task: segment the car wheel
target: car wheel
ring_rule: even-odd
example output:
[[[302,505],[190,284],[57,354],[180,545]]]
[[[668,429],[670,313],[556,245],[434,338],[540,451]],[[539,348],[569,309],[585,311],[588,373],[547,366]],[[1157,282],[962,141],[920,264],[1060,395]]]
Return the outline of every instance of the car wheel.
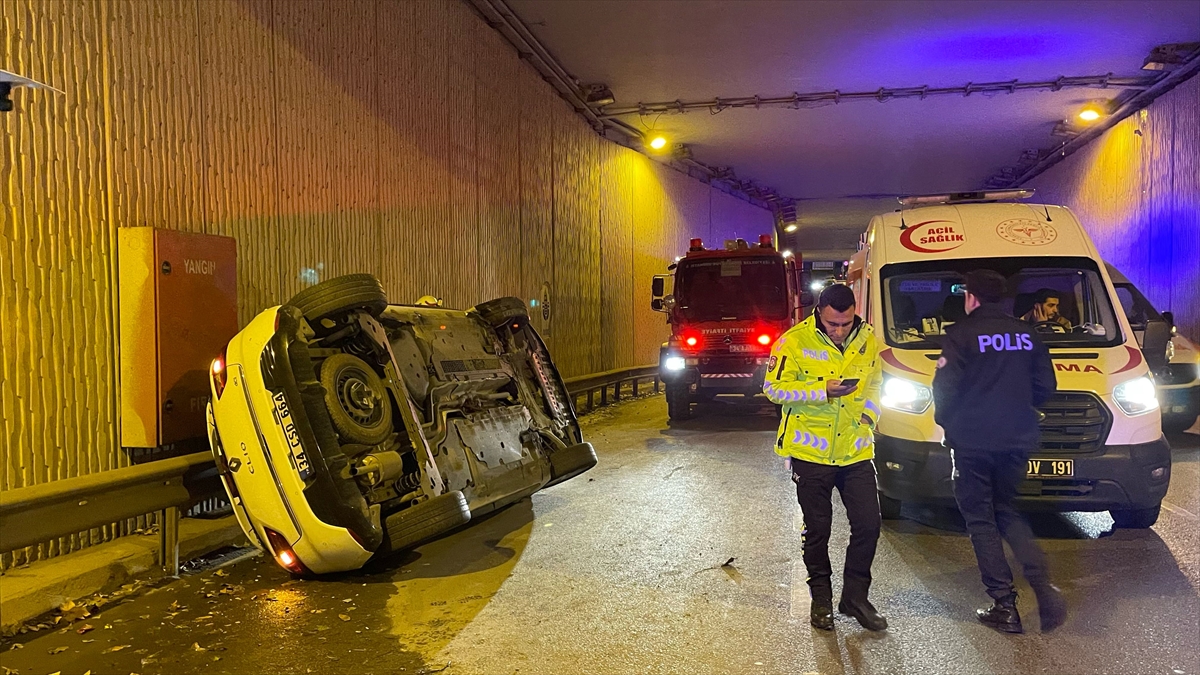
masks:
[[[552,452],[549,457],[551,468],[551,479],[545,487],[563,482],[588,470],[597,464],[598,460],[595,450],[591,444],[585,442]]]
[[[886,496],[881,491],[878,495],[880,507],[880,512],[883,519],[890,520],[901,519],[902,501]]]
[[[320,366],[320,382],[325,391],[324,399],[334,427],[343,440],[366,445],[375,445],[383,442],[393,433],[391,404],[385,387],[381,379],[367,363],[355,356],[342,353],[328,357]]]
[[[470,521],[471,515],[466,498],[461,491],[456,490],[432,498],[401,511],[389,515],[385,520],[385,538],[380,550],[389,553],[405,550],[459,527]]]
[[[691,402],[689,393],[686,385],[676,385],[668,384],[666,388],[666,397],[668,409],[668,416],[671,421],[683,421],[691,418]]]
[[[377,318],[387,306],[388,300],[379,280],[371,274],[352,274],[334,278],[305,289],[296,294],[288,303],[298,308],[313,329],[319,333],[329,328],[321,325],[322,319],[333,319],[353,311],[362,310]]]
[[[1161,508],[1161,504],[1150,508],[1121,510],[1111,510],[1110,514],[1117,528],[1128,529],[1148,529],[1157,522]]]
[[[1164,433],[1171,434],[1181,433],[1191,427],[1195,422],[1195,418],[1185,419],[1175,415],[1163,416],[1162,421],[1162,426]]]
[[[494,327],[498,327],[518,318],[528,318],[528,313],[523,300],[513,297],[502,297],[482,303],[474,307],[474,311],[478,313],[485,321]]]

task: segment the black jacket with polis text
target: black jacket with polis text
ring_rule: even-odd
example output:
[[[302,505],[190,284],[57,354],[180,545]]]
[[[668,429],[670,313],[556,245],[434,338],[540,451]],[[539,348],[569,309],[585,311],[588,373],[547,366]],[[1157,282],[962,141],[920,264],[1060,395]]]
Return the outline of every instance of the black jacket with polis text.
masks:
[[[933,382],[936,421],[944,429],[948,446],[957,450],[980,451],[984,450],[1030,452],[1039,445],[1038,407],[1045,403],[1056,390],[1056,380],[1048,350],[1030,324],[1013,317],[996,304],[983,304],[964,319],[947,328],[941,356]]]

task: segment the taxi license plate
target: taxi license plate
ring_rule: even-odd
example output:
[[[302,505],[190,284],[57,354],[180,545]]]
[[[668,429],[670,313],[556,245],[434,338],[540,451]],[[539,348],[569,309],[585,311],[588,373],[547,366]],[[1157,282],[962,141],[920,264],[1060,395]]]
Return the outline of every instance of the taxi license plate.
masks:
[[[307,481],[312,475],[312,469],[304,451],[302,450],[299,436],[291,417],[287,403],[282,393],[276,393],[273,398],[274,406],[277,413],[279,422],[289,446],[289,457],[302,481]]]
[[[1073,460],[1067,459],[1028,459],[1027,473],[1028,477],[1050,478],[1061,477],[1073,477]]]
[[[752,352],[756,350],[755,346],[747,344],[743,345],[735,344],[730,346],[730,352]]]

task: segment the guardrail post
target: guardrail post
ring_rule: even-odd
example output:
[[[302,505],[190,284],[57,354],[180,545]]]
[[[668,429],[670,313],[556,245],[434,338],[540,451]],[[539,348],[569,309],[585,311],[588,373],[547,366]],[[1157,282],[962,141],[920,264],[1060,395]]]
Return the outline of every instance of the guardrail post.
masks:
[[[609,385],[605,384],[600,387],[600,405],[605,407],[608,403],[608,386]]]
[[[621,392],[623,381],[619,380],[614,384],[614,401],[620,401],[621,397]]]
[[[635,377],[632,381],[632,395],[635,399],[638,395],[638,388],[639,378]]]
[[[594,389],[588,389],[587,394],[588,412],[592,411],[594,408]]]
[[[170,507],[159,512],[160,528],[160,550],[159,561],[165,572],[174,577],[178,577],[180,569],[179,552],[179,531],[180,511],[178,507]]]
[[[660,394],[660,380],[657,374],[654,378],[653,388],[655,394]]]

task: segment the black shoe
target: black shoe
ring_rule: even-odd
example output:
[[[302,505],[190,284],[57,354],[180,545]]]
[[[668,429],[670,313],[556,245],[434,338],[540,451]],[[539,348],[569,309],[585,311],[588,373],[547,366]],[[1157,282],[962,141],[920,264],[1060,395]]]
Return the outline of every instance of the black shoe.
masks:
[[[1066,602],[1060,590],[1053,585],[1047,584],[1043,587],[1035,588],[1040,618],[1040,625],[1042,633],[1048,633],[1062,625],[1065,621],[1067,614]]]
[[[1016,604],[1017,594],[1014,592],[1002,598],[995,600],[992,606],[986,609],[980,609],[976,611],[979,621],[988,626],[1005,633],[1024,633]]]
[[[834,630],[834,620],[832,612],[832,608],[828,605],[818,604],[813,604],[810,609],[810,622],[813,627],[823,630],[830,631]]]
[[[844,599],[839,603],[838,611],[843,614],[848,615],[856,619],[861,626],[872,631],[882,631],[887,629],[888,625],[886,618],[879,614],[869,601],[864,600],[851,602]]]

